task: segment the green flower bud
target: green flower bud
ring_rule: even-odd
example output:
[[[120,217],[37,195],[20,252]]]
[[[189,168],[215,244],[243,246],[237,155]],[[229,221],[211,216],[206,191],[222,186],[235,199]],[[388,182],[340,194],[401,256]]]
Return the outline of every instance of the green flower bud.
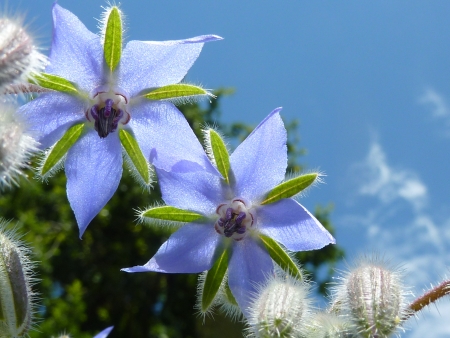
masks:
[[[0,337],[21,337],[27,334],[33,323],[34,305],[35,295],[31,289],[34,281],[32,269],[33,265],[28,258],[29,250],[22,242],[18,240],[18,236],[14,230],[6,230],[8,223],[0,218]]]
[[[4,16],[0,16],[0,60],[2,60],[0,64],[0,90],[7,88],[12,84],[19,82],[26,82],[31,73],[39,71],[43,69],[46,63],[46,57],[38,52],[33,40],[24,28],[20,19],[12,19]]]
[[[268,279],[267,283],[261,287],[251,307],[251,314],[248,320],[248,337],[262,337],[266,338],[273,337],[298,337],[303,335],[306,328],[305,324],[309,321],[310,313],[310,299],[308,298],[310,290],[309,284],[287,275],[285,276],[276,276]]]
[[[303,337],[314,338],[345,338],[349,336],[347,334],[349,326],[345,319],[336,315],[332,313],[318,312],[313,315],[307,329],[306,333]]]
[[[404,300],[405,292],[401,282],[402,277],[398,270],[389,267],[383,262],[376,259],[370,260],[361,260],[354,269],[341,278],[341,285],[336,288],[335,300],[332,311],[347,319],[351,325],[351,331],[355,337],[376,338],[388,337],[398,329],[406,312],[406,305]]]

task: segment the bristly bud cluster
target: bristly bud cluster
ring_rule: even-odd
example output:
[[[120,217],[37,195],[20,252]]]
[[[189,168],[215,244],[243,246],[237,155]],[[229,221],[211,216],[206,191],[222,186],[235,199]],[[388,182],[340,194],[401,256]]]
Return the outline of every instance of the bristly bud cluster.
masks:
[[[347,321],[350,327],[350,333],[355,337],[370,337],[377,338],[388,337],[400,328],[401,323],[407,311],[405,301],[405,292],[401,282],[401,273],[396,269],[388,267],[387,264],[377,259],[363,259],[355,267],[344,276],[340,278],[340,285],[335,289],[334,304],[331,311]]]
[[[28,257],[29,249],[19,240],[17,235],[14,231],[6,230],[8,223],[0,218],[0,337],[21,337],[27,334],[33,324],[34,305],[35,296],[31,289],[31,287],[35,281],[32,270],[33,266]]]
[[[15,20],[2,16],[0,19],[0,91],[2,92],[10,85],[22,81],[27,81],[31,73],[43,70],[46,63],[46,57],[38,52],[33,40],[21,24],[20,20]]]
[[[345,319],[337,316],[336,314],[323,312],[319,312],[314,314],[306,330],[304,337],[311,338],[351,338],[347,334],[348,328],[348,324]]]
[[[26,126],[15,113],[16,108],[14,104],[0,101],[0,190],[6,187],[11,187],[12,184],[18,185],[17,177],[23,175],[22,169],[27,167],[27,162],[31,154],[37,150],[37,143],[32,137],[27,134]]]
[[[288,275],[283,276],[276,276],[268,279],[267,283],[259,288],[258,292],[251,306],[250,315],[248,319],[248,337],[287,337],[301,337],[310,319],[310,298],[309,300],[310,287],[307,282],[299,280]]]

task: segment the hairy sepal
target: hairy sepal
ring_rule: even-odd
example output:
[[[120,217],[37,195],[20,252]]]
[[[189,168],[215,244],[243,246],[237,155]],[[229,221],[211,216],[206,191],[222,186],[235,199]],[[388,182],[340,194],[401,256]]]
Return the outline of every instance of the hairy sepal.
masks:
[[[215,164],[217,168],[222,175],[226,183],[229,184],[230,182],[229,171],[230,173],[230,167],[229,154],[227,149],[225,143],[220,135],[214,129],[209,129],[206,134],[208,151],[213,158]]]
[[[202,215],[191,211],[181,209],[170,206],[158,206],[142,211],[140,215],[141,219],[148,220],[158,220],[176,222],[181,222],[185,223],[189,222],[193,222],[202,218]]]
[[[273,239],[265,235],[261,234],[259,236],[261,240],[268,252],[273,261],[278,265],[285,271],[293,277],[302,280],[303,278],[302,272],[295,262],[291,257],[280,244]]]
[[[189,84],[173,84],[165,86],[153,90],[143,95],[147,99],[155,101],[169,101],[175,104],[189,103],[198,101],[200,99],[208,97],[215,97],[209,91],[197,86]]]
[[[42,161],[38,172],[41,177],[45,179],[53,175],[62,165],[63,160],[65,156],[69,150],[75,143],[79,139],[83,132],[84,127],[84,123],[80,123],[70,127],[59,141],[46,152],[45,156]]]
[[[243,320],[244,316],[230,288],[227,280],[228,276],[226,276],[222,284],[218,301],[217,302],[219,306],[221,312],[225,314],[230,320],[234,322]]]
[[[33,73],[29,81],[32,83],[44,88],[61,92],[74,95],[78,94],[78,90],[74,84],[68,80],[62,77],[56,75],[45,73]]]
[[[273,203],[285,198],[290,198],[298,194],[313,184],[320,177],[318,173],[309,173],[288,180],[280,184],[274,188],[269,192],[261,203],[261,205]]]
[[[113,6],[110,11],[106,22],[106,26],[104,36],[104,55],[105,61],[110,71],[113,72],[117,67],[120,61],[122,50],[122,35],[123,31],[121,13],[117,6]]]
[[[8,222],[0,218],[0,337],[21,337],[28,336],[27,332],[35,325],[34,320],[34,315],[36,312],[36,306],[37,296],[32,290],[33,285],[36,284],[35,271],[35,263],[29,260],[31,251],[20,239],[15,228],[9,228]]]
[[[215,302],[218,292],[223,282],[228,268],[229,254],[229,250],[227,247],[219,256],[212,268],[207,272],[201,292],[201,296],[200,311],[205,314]]]
[[[151,168],[149,163],[146,159],[141,150],[136,140],[133,135],[129,132],[123,129],[119,130],[119,137],[122,145],[124,149],[126,161],[131,168],[134,176],[140,184],[147,188],[151,188],[152,181]]]

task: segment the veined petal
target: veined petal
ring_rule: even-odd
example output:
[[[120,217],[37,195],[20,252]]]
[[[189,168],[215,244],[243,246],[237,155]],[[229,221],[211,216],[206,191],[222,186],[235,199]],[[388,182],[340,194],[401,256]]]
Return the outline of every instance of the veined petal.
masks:
[[[329,244],[335,244],[335,240],[332,236],[309,211],[293,199],[283,199],[275,203],[262,206],[257,211],[258,215],[259,229],[262,233],[274,239],[282,244],[288,249],[292,251],[303,251],[319,249]]]
[[[223,203],[224,197],[222,194],[221,180],[217,175],[213,175],[205,171],[188,172],[184,173],[168,172],[160,169],[156,169],[157,174],[161,189],[162,197],[166,204],[186,210],[195,211],[207,216],[213,214],[219,204]]]
[[[252,202],[257,202],[266,193],[284,179],[287,166],[287,145],[286,147],[287,135],[286,130],[279,114],[281,107],[271,112],[236,149],[230,157],[230,163],[235,179],[235,188],[236,196],[241,196],[246,198]]]
[[[65,164],[65,170],[67,178],[67,193],[70,204],[75,214],[80,231],[80,238],[90,222],[100,211],[105,206],[116,190],[120,181],[122,174],[122,153],[120,141],[116,134],[112,134],[105,138],[101,139],[93,129],[79,139],[69,151],[67,157]]]
[[[198,57],[205,42],[222,39],[216,36],[201,36],[195,38],[183,40],[156,42],[130,41],[123,51],[121,66],[119,70],[119,85],[126,90],[133,97],[143,89],[150,88],[157,88],[166,85],[178,83],[183,79],[187,72]]]
[[[251,238],[246,238],[240,242],[234,242],[232,254],[229,264],[228,277],[228,283],[233,294],[241,310],[248,319],[249,314],[249,308],[251,297],[255,295],[257,285],[263,283],[273,272],[273,265],[272,260],[264,247]]]
[[[101,85],[103,66],[103,50],[99,36],[89,31],[79,19],[74,14],[58,5],[56,3],[53,7],[53,37],[50,55],[50,65],[46,68],[46,72],[58,75],[77,84],[83,90],[89,93],[97,87]]]
[[[168,102],[150,102],[143,100],[132,107],[132,117],[129,124],[133,131],[144,155],[157,168],[169,171],[173,171],[186,170],[187,166],[191,166],[191,170],[196,170],[205,169],[209,172],[219,175],[216,169],[212,165],[199,142],[182,113],[178,111],[174,105]]]
[[[41,148],[44,149],[51,146],[62,137],[69,127],[78,121],[84,120],[84,115],[85,105],[83,101],[78,98],[62,93],[53,92],[42,94],[37,98],[24,105],[19,109],[18,114],[22,115],[26,120],[29,126],[30,133],[41,143]]]
[[[213,224],[205,224],[189,223],[181,228],[173,234],[170,237],[160,248],[153,258],[145,265],[122,269],[122,271],[131,272],[146,272],[151,271],[169,273],[198,273],[210,269],[214,263],[213,261],[216,248],[219,244],[221,239],[220,235],[216,233]]]

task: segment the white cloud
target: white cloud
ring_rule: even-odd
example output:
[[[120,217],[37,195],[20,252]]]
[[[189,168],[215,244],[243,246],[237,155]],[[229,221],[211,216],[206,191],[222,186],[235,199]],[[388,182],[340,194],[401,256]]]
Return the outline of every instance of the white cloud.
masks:
[[[427,209],[428,191],[425,184],[413,170],[401,169],[391,166],[379,142],[373,142],[365,159],[353,167],[354,176],[359,178],[359,185],[357,189],[357,195],[375,198],[376,202],[372,201],[357,213],[346,217],[346,221],[351,224],[358,224],[366,226],[368,238],[377,242],[376,248],[390,247],[403,256],[408,256],[420,249],[426,252],[443,253],[450,242],[450,230],[446,222],[436,222]],[[447,223],[450,223],[450,216]]]
[[[439,94],[432,88],[427,88],[424,93],[419,99],[419,103],[429,106],[431,110],[433,115],[437,117],[445,117],[450,116],[450,110],[443,96]]]
[[[359,172],[357,175],[363,179],[359,188],[359,193],[363,195],[368,195],[376,197],[385,204],[390,203],[397,199],[403,199],[412,204],[416,209],[420,209],[426,201],[427,197],[427,188],[413,172],[405,170],[392,168],[387,162],[386,156],[379,143],[374,142],[371,146],[369,153],[364,162],[357,165],[355,170]]]

